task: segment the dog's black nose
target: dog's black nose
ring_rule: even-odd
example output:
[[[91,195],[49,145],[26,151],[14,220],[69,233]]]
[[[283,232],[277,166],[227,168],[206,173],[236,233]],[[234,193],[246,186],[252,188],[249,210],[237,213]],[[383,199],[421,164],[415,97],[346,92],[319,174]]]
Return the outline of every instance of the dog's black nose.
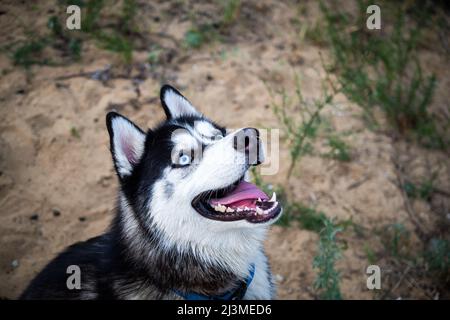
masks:
[[[235,134],[233,142],[233,146],[235,150],[245,153],[246,158],[246,162],[250,165],[258,165],[262,163],[262,154],[261,156],[262,149],[260,140],[259,135],[259,131],[255,128],[244,128]]]

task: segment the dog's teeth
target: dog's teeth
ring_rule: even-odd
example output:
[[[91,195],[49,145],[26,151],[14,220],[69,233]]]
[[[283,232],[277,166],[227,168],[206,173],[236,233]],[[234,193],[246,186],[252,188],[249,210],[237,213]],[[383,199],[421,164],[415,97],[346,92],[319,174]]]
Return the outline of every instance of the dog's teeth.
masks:
[[[262,208],[256,207],[256,213],[261,215],[264,214],[264,210],[260,209]]]
[[[276,202],[277,198],[276,199],[276,194],[274,191],[273,194],[270,200],[268,201],[275,202]]]
[[[214,210],[217,211],[219,211],[220,207],[220,205],[216,205],[215,207],[214,205]]]
[[[261,198],[258,198],[258,202],[262,202]]]
[[[226,207],[226,212],[231,213],[229,212],[234,212],[234,210],[232,208],[228,207],[227,209]]]
[[[238,212],[242,212],[243,210],[243,209],[238,207],[236,210]]]
[[[223,213],[224,212],[226,212],[226,206],[222,205],[218,205],[220,206],[219,211]]]

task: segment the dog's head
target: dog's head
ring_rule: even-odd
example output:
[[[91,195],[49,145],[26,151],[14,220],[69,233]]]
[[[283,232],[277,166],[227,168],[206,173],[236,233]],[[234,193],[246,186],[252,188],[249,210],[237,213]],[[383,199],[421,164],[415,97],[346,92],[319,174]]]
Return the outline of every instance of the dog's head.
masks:
[[[166,85],[161,88],[161,100],[167,119],[156,128],[145,133],[129,120],[113,111],[107,115],[107,125],[111,141],[111,150],[115,167],[120,180],[122,205],[133,210],[135,215],[142,225],[148,228],[157,228],[169,239],[196,244],[226,236],[245,234],[250,237],[274,222],[281,213],[281,208],[274,195],[270,197],[245,179],[249,166],[261,164],[263,153],[258,130],[251,128],[241,129],[228,134],[226,129],[208,119],[195,109],[192,104],[175,89]]]

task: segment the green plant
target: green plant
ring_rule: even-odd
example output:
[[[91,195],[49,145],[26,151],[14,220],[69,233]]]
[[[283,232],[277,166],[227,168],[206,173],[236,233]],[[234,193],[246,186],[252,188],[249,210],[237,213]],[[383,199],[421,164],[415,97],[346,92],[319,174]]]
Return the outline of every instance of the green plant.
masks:
[[[82,30],[92,36],[97,42],[99,46],[103,49],[117,53],[122,57],[124,62],[128,64],[131,63],[133,54],[133,44],[132,40],[129,36],[134,30],[134,19],[137,8],[135,0],[123,0],[121,12],[117,22],[117,28],[108,32],[103,29],[98,30],[98,22],[103,8],[105,4],[105,0],[90,0],[86,6],[86,12],[84,22],[82,26]]]
[[[313,208],[307,206],[300,202],[291,202],[287,200],[283,191],[280,187],[278,187],[277,198],[282,202],[283,208],[283,214],[277,222],[278,225],[285,227],[291,226],[292,222],[297,221],[300,227],[303,229],[319,233],[323,226],[323,220],[325,217],[324,213]]]
[[[216,2],[220,5],[220,9],[223,13],[220,19],[204,23],[198,23],[197,14],[192,11],[189,11],[189,15],[192,25],[192,27],[184,34],[184,45],[188,48],[198,49],[204,45],[222,39],[222,36],[230,25],[237,20],[241,5],[241,0],[219,0]]]
[[[360,237],[364,236],[365,232],[365,231],[364,227],[357,223],[353,221],[353,218],[348,218],[350,219],[341,220],[337,220],[335,223],[336,226],[342,228],[343,231],[351,230],[352,231],[358,236]]]
[[[367,259],[370,264],[375,264],[375,263],[377,260],[376,254],[372,248],[366,243],[365,243],[363,248],[366,255]]]
[[[241,4],[241,0],[221,0],[221,2],[223,9],[223,15],[222,19],[221,24],[224,27],[231,25],[238,17],[239,12]]]
[[[89,0],[85,6],[85,9],[84,16],[81,21],[82,21],[82,26],[81,26],[83,31],[89,33],[94,32],[96,29],[98,20],[100,16],[100,14],[104,6],[105,2],[104,0]]]
[[[293,169],[301,157],[312,152],[313,148],[312,142],[316,137],[321,120],[320,113],[325,106],[332,102],[333,97],[324,87],[323,94],[323,98],[315,100],[311,103],[307,102],[304,98],[302,93],[299,79],[296,76],[296,97],[297,101],[292,101],[288,96],[284,88],[277,94],[281,97],[281,102],[277,102],[274,92],[268,87],[268,91],[272,98],[272,108],[282,126],[285,133],[290,151],[290,163],[287,175],[288,179],[291,177]],[[297,114],[299,116],[293,116]]]
[[[384,246],[389,254],[395,258],[399,258],[406,257],[407,253],[406,247],[409,241],[410,237],[410,233],[402,223],[393,223],[395,224],[390,224],[384,227],[381,239]]]
[[[202,25],[200,26],[194,27],[188,30],[185,34],[184,38],[184,42],[187,47],[192,48],[199,49],[203,44],[209,43],[219,38],[219,35],[216,29],[211,25]]]
[[[12,55],[13,63],[16,65],[24,66],[27,70],[32,64],[48,64],[50,60],[43,58],[39,58],[39,56],[47,45],[48,41],[44,38],[39,38],[41,39],[31,40],[27,41],[15,50]]]
[[[122,33],[130,33],[135,30],[134,19],[137,9],[137,5],[135,0],[125,0],[123,1],[122,10],[122,14],[119,23]]]
[[[157,64],[160,60],[161,52],[162,54],[163,50],[159,48],[155,48],[151,50],[150,49],[149,55],[148,53],[147,59],[150,64]]]
[[[184,40],[187,46],[191,48],[198,48],[202,45],[205,40],[204,41],[204,36],[202,32],[196,29],[191,29],[187,31],[185,35]]]
[[[72,37],[72,35],[65,32],[57,16],[52,16],[48,19],[47,26],[51,32],[50,39],[49,39],[52,45],[61,49],[68,52],[75,60],[79,60],[81,57],[82,40],[78,38]]]
[[[127,64],[131,63],[133,55],[133,46],[134,44],[132,36],[138,32],[135,22],[135,16],[137,12],[137,5],[135,0],[121,0],[122,5],[120,15],[115,15],[116,19],[104,27],[100,24],[101,14],[108,1],[102,0],[91,0],[87,1],[79,0],[70,1],[66,0],[58,0],[63,5],[75,4],[82,8],[81,31],[72,31],[68,32],[57,15],[51,15],[47,21],[47,26],[50,32],[48,34],[38,37],[31,31],[27,32],[30,39],[20,43],[20,47],[16,44],[8,45],[4,47],[12,51],[11,58],[16,65],[21,65],[28,69],[32,64],[50,64],[50,59],[42,57],[45,48],[50,47],[63,52],[63,57],[69,56],[74,60],[79,60],[81,57],[83,41],[94,40],[103,49],[111,51],[119,54]],[[159,53],[155,52],[149,54],[149,61],[154,61],[158,59]]]
[[[432,238],[429,243],[428,247],[424,254],[425,259],[427,262],[431,270],[439,273],[446,276],[450,281],[450,241],[440,238]]]
[[[63,29],[59,20],[57,16],[52,16],[48,19],[47,23],[47,27],[51,30],[53,36],[56,37],[63,37]]]
[[[71,56],[75,58],[75,60],[79,60],[81,58],[82,42],[80,39],[75,38],[71,38],[69,41],[68,45],[68,49],[71,55]]]
[[[325,18],[327,36],[332,49],[333,61],[332,66],[327,70],[336,72],[341,91],[365,110],[366,117],[373,124],[377,124],[373,111],[376,106],[385,113],[388,120],[399,132],[404,134],[412,132],[417,139],[426,146],[441,148],[445,145],[444,139],[430,110],[430,106],[436,85],[436,79],[434,75],[424,75],[417,53],[417,44],[421,34],[421,21],[411,24],[405,24],[405,12],[399,7],[394,17],[393,30],[382,32],[368,31],[365,26],[366,9],[370,3],[364,0],[358,0],[359,9],[356,17],[341,11],[335,7],[331,8],[322,1],[320,6]],[[387,21],[388,11],[384,11],[383,21]]]
[[[418,198],[423,200],[428,201],[430,200],[432,195],[434,192],[434,182],[437,176],[433,175],[432,177],[421,182],[416,184],[410,181],[405,181],[402,187],[405,191],[408,197],[413,198]]]
[[[101,48],[120,54],[125,62],[129,64],[132,60],[133,48],[131,42],[125,37],[117,33],[108,34],[108,33],[101,32],[96,34],[96,38]]]
[[[333,135],[334,136],[330,136],[327,138],[327,142],[329,149],[331,150],[326,153],[323,156],[344,162],[348,162],[351,160],[350,149],[349,151],[350,148],[347,143],[337,136]]]
[[[326,217],[324,213],[313,208],[306,206],[301,203],[293,203],[291,207],[292,215],[296,215],[296,219],[299,223],[302,228],[311,231],[319,233],[324,227],[324,221]]]
[[[336,236],[342,229],[334,224],[333,221],[325,217],[323,220],[324,227],[320,233],[318,253],[314,258],[313,267],[318,271],[314,285],[314,286],[319,292],[321,299],[330,300],[339,300],[343,298],[340,290],[340,273],[336,270],[335,265],[336,261],[341,257],[341,250],[336,240]]]
[[[75,138],[80,139],[81,137],[81,136],[77,128],[73,127],[72,127],[70,131],[71,136]]]
[[[322,23],[316,22],[311,26],[307,26],[304,33],[304,38],[311,43],[318,46],[323,46],[327,44],[326,39],[326,37],[324,31],[324,27]]]

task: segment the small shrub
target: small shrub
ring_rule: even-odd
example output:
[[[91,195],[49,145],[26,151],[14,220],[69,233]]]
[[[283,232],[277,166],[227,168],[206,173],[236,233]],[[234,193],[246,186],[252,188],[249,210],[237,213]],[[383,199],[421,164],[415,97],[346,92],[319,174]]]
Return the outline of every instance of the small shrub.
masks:
[[[322,1],[320,6],[326,20],[326,31],[334,60],[330,69],[337,73],[341,91],[351,100],[355,102],[365,110],[365,116],[373,124],[377,124],[373,111],[376,107],[381,109],[385,114],[390,124],[402,134],[412,133],[420,143],[428,147],[443,148],[445,144],[444,134],[438,129],[436,119],[430,111],[430,107],[436,84],[436,76],[424,74],[417,52],[417,44],[421,36],[422,24],[420,20],[413,23],[405,24],[405,11],[399,6],[394,17],[393,30],[384,32],[368,31],[365,26],[366,9],[370,3],[366,1],[360,0],[358,13],[355,17],[336,8],[331,8]],[[390,12],[384,11],[384,21],[389,21],[386,17]]]
[[[336,236],[342,229],[334,225],[332,221],[325,217],[323,220],[324,227],[320,233],[319,245],[318,252],[313,261],[313,267],[318,271],[314,286],[319,292],[321,299],[328,300],[339,300],[343,298],[340,290],[340,273],[336,270],[335,265],[336,261],[341,257],[341,250],[336,240]]]
[[[296,101],[292,101],[287,94],[284,88],[276,94],[269,88],[269,92],[272,98],[272,108],[279,121],[282,126],[287,139],[287,143],[290,150],[290,163],[287,175],[288,179],[291,177],[293,169],[302,156],[312,153],[313,148],[312,141],[316,138],[317,132],[321,123],[321,118],[320,114],[323,108],[332,102],[333,95],[327,93],[327,91],[324,87],[322,99],[314,100],[311,104],[304,99],[301,89],[300,82],[296,77]],[[282,99],[277,99],[277,95]],[[277,100],[281,100],[279,103]]]
[[[303,229],[319,233],[324,227],[324,221],[326,217],[324,213],[315,209],[304,205],[300,203],[293,203],[291,209],[294,215],[295,213],[296,219],[300,225]]]

